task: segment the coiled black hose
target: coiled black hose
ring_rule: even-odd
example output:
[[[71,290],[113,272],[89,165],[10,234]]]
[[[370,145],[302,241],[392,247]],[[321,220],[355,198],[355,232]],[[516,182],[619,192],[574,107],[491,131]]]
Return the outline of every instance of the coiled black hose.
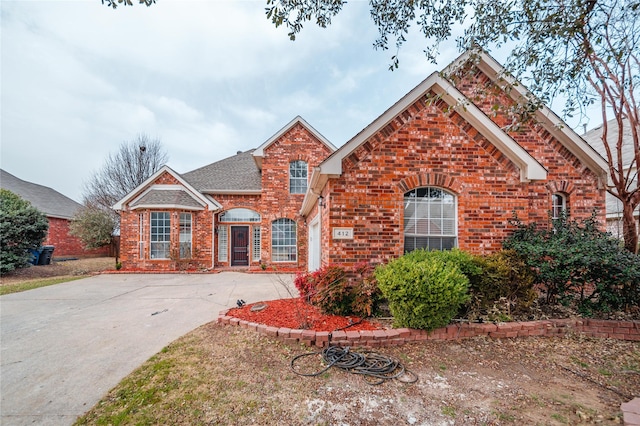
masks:
[[[321,351],[305,353],[295,356],[291,361],[290,365],[293,372],[299,375],[309,377],[317,376],[325,372],[331,368],[336,367],[350,372],[354,374],[359,374],[364,376],[366,382],[372,385],[378,385],[383,383],[388,380],[396,379],[404,383],[415,383],[418,379],[417,375],[404,367],[398,360],[372,352],[368,352],[360,353],[351,351],[349,347],[343,348],[336,346],[329,346]],[[306,373],[298,370],[295,363],[302,358],[321,355],[326,367],[319,371]]]

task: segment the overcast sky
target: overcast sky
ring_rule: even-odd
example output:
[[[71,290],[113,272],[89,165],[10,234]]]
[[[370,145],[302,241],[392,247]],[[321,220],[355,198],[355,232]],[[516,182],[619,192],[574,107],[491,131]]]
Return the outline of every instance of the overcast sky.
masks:
[[[308,24],[294,43],[288,39],[286,28],[275,28],[264,15],[266,1],[181,1],[161,0],[150,8],[141,6],[109,8],[97,0],[55,1],[1,1],[1,167],[18,178],[50,187],[81,203],[84,183],[101,167],[109,153],[114,153],[122,142],[132,140],[142,133],[161,140],[169,155],[168,165],[180,174],[260,145],[299,114],[338,148],[430,74],[441,69],[459,55],[454,42],[441,47],[439,64],[433,65],[424,58],[421,36],[414,34],[400,52],[400,69],[392,72],[387,69],[393,52],[372,49],[378,32],[369,17],[367,1],[351,1],[326,30]],[[600,124],[591,121],[589,129]],[[500,53],[492,52],[500,62]]]

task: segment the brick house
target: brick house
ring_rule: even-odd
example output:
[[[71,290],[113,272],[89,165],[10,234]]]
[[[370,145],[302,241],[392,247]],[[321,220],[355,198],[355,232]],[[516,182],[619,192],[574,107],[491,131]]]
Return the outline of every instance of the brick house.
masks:
[[[124,269],[159,270],[227,268],[225,267],[260,268],[263,263],[282,270],[300,270],[306,267],[307,261],[305,220],[299,213],[308,185],[308,172],[316,167],[336,148],[303,119],[297,117],[257,148],[214,163],[181,175],[165,166],[113,207],[121,213],[121,259]]]
[[[465,53],[441,73],[432,74],[338,150],[299,116],[253,151],[246,152],[181,175],[166,166],[113,207],[121,212],[121,258],[125,269],[164,270],[185,268],[270,267],[295,270],[313,270],[330,263],[351,265],[366,261],[381,262],[417,248],[445,249],[456,247],[479,254],[498,250],[509,231],[508,221],[515,212],[523,222],[547,220],[549,212],[567,211],[571,217],[586,218],[596,209],[604,225],[605,209],[606,161],[546,107],[535,110],[532,120],[523,122],[516,113],[530,94],[504,73],[503,68],[487,54]]]
[[[57,258],[109,256],[109,247],[89,250],[85,249],[80,239],[69,234],[69,227],[71,220],[77,211],[82,207],[79,203],[51,188],[22,180],[3,170],[0,170],[0,187],[8,190],[29,202],[46,216],[49,226],[46,238],[42,245],[55,246],[53,254]]]

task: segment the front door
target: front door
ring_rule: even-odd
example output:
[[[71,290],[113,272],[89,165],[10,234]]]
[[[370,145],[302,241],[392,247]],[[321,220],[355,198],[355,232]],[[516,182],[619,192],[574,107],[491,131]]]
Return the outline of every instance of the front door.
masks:
[[[231,226],[231,266],[249,266],[249,226]]]

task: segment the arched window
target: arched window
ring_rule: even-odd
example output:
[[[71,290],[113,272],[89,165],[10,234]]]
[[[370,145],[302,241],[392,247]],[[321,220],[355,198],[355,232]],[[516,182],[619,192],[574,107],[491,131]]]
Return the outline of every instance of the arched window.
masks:
[[[297,259],[297,246],[296,223],[292,219],[282,218],[272,222],[272,262],[295,262]]]
[[[261,219],[260,214],[252,210],[244,208],[233,208],[235,209],[230,209],[224,212],[219,215],[219,222],[225,223],[232,222],[260,222]]]
[[[565,194],[559,193],[554,193],[552,196],[552,219],[555,220],[559,219],[563,217],[563,215],[568,216],[567,207],[567,198]]]
[[[457,231],[456,220],[457,216],[456,197],[451,193],[443,189],[432,187],[423,187],[407,192],[404,196],[404,251],[408,252],[423,248],[431,250],[449,250],[457,246]]]
[[[302,194],[306,193],[307,187],[307,178],[308,170],[307,163],[301,160],[298,160],[290,162],[290,193],[295,194]]]

